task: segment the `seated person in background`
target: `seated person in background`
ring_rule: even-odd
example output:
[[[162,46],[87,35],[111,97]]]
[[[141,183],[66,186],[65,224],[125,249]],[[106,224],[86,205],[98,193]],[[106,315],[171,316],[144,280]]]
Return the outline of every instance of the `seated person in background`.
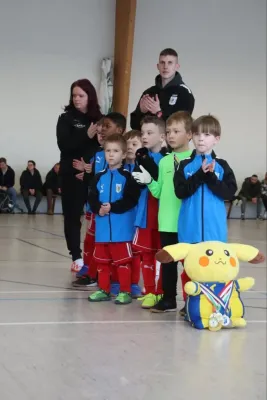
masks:
[[[36,214],[36,211],[41,201],[42,197],[42,181],[41,176],[39,172],[36,168],[36,164],[33,160],[29,160],[27,165],[27,169],[22,172],[20,179],[21,192],[27,209],[29,214]],[[36,199],[32,211],[30,203],[29,196],[33,196],[37,198]]]
[[[47,197],[47,205],[48,209],[47,213],[48,215],[52,215],[54,214],[53,207],[53,196],[61,195],[61,186],[59,173],[60,165],[59,163],[56,163],[52,169],[50,170],[46,176],[46,179],[43,187],[44,193]]]
[[[265,177],[261,182],[261,197],[264,207],[265,210],[262,214],[262,219],[266,219],[267,217],[267,173],[266,171]]]
[[[15,188],[14,189],[15,179],[15,173],[13,169],[9,166],[8,167],[6,158],[2,157],[1,159],[0,157],[0,191],[5,191],[13,202],[13,208],[15,207],[17,198],[17,194]]]
[[[261,217],[260,216],[261,202],[261,185],[257,175],[255,174],[245,179],[242,185],[242,187],[238,195],[239,199],[242,201],[241,208],[241,219],[245,221],[245,215],[246,205],[249,200],[251,202],[257,205],[257,218]]]

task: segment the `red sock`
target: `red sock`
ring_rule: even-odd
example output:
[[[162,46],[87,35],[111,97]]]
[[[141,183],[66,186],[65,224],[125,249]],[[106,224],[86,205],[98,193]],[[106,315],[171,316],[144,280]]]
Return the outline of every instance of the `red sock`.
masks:
[[[87,233],[86,234],[84,242],[84,249],[83,254],[84,264],[90,266],[91,260],[92,260],[95,246],[95,236],[91,234]]]
[[[98,264],[97,268],[98,276],[98,282],[99,288],[103,290],[108,293],[110,293],[110,277],[111,275],[110,264]]]
[[[141,261],[141,258],[139,253],[135,253],[132,260],[131,278],[132,285],[133,284],[139,285],[138,284],[140,280]]]
[[[142,271],[144,283],[146,294],[152,293],[155,294],[155,269],[154,254],[152,253],[143,253],[142,262]]]
[[[157,282],[156,294],[158,295],[162,295],[163,294],[162,283],[162,267],[160,263],[160,265],[159,274]]]
[[[93,256],[92,258],[89,265],[88,276],[92,279],[96,280],[97,276],[97,265],[96,261]]]
[[[190,281],[190,279],[186,273],[184,269],[183,272],[181,274],[181,281],[182,285],[183,297],[184,301],[186,301],[187,294],[185,293],[184,288],[185,284]]]
[[[111,282],[114,283],[118,283],[119,281],[118,275],[118,271],[117,266],[112,263],[111,266]]]
[[[131,293],[131,263],[127,263],[126,265],[121,265],[117,267],[118,276],[120,285],[120,292],[126,292]]]

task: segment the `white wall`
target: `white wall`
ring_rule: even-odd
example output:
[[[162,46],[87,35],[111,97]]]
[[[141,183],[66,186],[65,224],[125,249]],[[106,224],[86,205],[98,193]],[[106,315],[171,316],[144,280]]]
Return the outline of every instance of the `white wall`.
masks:
[[[103,57],[112,56],[114,48],[115,0],[0,0],[0,75],[1,83],[0,108],[1,112],[0,133],[0,156],[5,156],[17,172],[17,182],[20,173],[28,159],[33,159],[37,162],[37,166],[44,175],[59,158],[59,153],[56,142],[56,124],[58,115],[62,112],[62,106],[68,102],[70,85],[75,79],[88,77],[98,90],[100,79],[100,62]]]
[[[178,50],[182,77],[191,88],[196,98],[194,118],[206,113],[212,113],[219,118],[222,126],[222,140],[217,150],[218,155],[227,159],[234,170],[239,182],[254,172],[262,176],[266,170],[266,0],[165,0],[163,5],[163,0],[138,0],[137,9],[129,111],[133,110],[143,90],[153,84],[159,51],[167,47],[172,47]]]

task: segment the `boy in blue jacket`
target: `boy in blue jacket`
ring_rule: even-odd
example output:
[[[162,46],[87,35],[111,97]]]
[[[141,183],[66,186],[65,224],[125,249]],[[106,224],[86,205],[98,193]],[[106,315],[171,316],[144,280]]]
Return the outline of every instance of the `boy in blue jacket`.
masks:
[[[107,167],[103,146],[106,138],[113,134],[123,134],[126,127],[126,118],[121,113],[113,112],[108,114],[99,121],[99,126],[97,136],[99,145],[99,149],[91,159],[89,164],[82,164],[82,167],[86,170],[81,174],[89,187],[92,180],[95,175]],[[91,211],[88,202],[86,208],[86,214],[87,224],[86,235],[84,241],[84,250],[83,254],[84,260],[84,267],[77,273],[76,277],[78,278],[73,284],[74,287],[91,287],[97,285],[96,279],[97,273],[96,266],[93,257],[95,242],[95,220],[94,215]],[[74,166],[81,163],[77,160],[74,160]]]
[[[129,172],[121,167],[126,156],[127,146],[125,139],[119,134],[115,134],[106,138],[104,146],[105,156],[108,167],[96,175],[89,190],[88,201],[92,211],[95,215],[96,232],[95,233],[95,246],[94,257],[97,263],[98,278],[99,290],[90,295],[88,300],[92,302],[106,301],[111,300],[111,280],[112,264],[117,267],[118,276],[120,287],[120,291],[115,300],[115,304],[126,304],[131,303],[132,299],[131,294],[131,276],[132,254],[131,243],[134,232],[135,208],[138,202],[140,191],[139,187]]]
[[[211,115],[204,115],[195,120],[192,125],[192,132],[195,149],[190,157],[181,161],[174,175],[174,181],[175,193],[178,198],[182,200],[178,224],[178,242],[195,243],[206,241],[218,241],[227,242],[227,220],[226,209],[224,201],[232,199],[237,189],[236,179],[232,170],[226,161],[217,157],[213,150],[214,146],[219,142],[221,135],[221,129],[219,121]],[[188,280],[184,271],[181,276],[183,287]],[[179,313],[184,314],[184,309]]]
[[[145,169],[149,172],[152,178],[157,181],[159,170],[158,165],[160,161],[167,153],[167,149],[162,147],[163,142],[165,138],[165,122],[160,118],[153,116],[146,116],[141,123],[142,144],[143,148],[137,150],[136,155],[136,160],[137,170],[132,173],[136,180],[142,187],[137,209],[135,223],[136,229],[133,241],[133,250],[140,253],[142,262],[141,265],[145,291],[145,296],[139,299],[142,303],[142,308],[148,309],[154,306],[158,301],[158,296],[162,294],[161,281],[161,275],[156,285],[156,269],[155,254],[161,246],[160,243],[160,238],[158,230],[158,199],[154,198],[149,192],[147,187],[142,180],[142,174],[139,173]]]

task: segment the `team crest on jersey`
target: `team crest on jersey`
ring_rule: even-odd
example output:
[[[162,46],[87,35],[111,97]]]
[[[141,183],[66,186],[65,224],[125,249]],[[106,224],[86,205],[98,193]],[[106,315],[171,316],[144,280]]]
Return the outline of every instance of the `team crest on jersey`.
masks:
[[[122,184],[116,184],[116,193],[120,193],[122,189]]]
[[[169,105],[175,105],[177,101],[178,97],[178,95],[177,94],[173,94],[170,99],[169,101]]]
[[[98,156],[96,158],[96,163],[100,163],[102,159],[102,157]]]
[[[101,184],[100,187],[100,193],[103,193],[104,191],[104,184]]]

